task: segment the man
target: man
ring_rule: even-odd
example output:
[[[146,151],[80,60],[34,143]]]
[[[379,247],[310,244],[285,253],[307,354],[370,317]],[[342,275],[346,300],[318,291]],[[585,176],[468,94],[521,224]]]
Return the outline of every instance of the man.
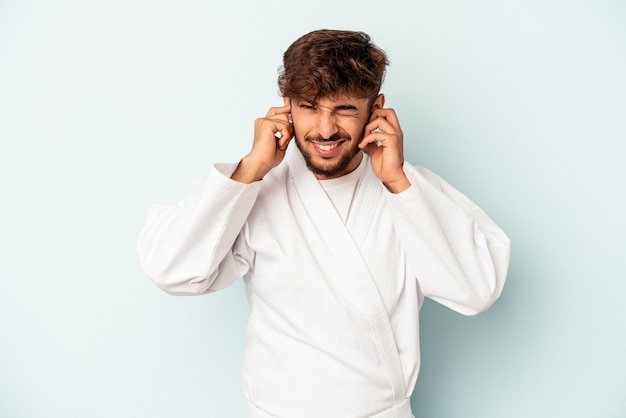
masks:
[[[278,83],[285,102],[256,121],[252,149],[238,164],[217,164],[206,177],[196,182],[187,196],[177,205],[152,207],[137,248],[145,271],[161,288],[172,294],[200,294],[217,291],[243,276],[251,312],[247,331],[243,379],[251,417],[380,417],[412,418],[409,400],[417,378],[419,366],[419,309],[425,295],[463,314],[473,315],[489,307],[501,292],[509,262],[509,239],[480,209],[432,172],[411,166],[403,159],[403,134],[394,110],[384,107],[384,96],[379,93],[387,63],[386,55],[364,33],[324,30],[308,33],[287,49]],[[281,165],[292,137],[297,147]]]

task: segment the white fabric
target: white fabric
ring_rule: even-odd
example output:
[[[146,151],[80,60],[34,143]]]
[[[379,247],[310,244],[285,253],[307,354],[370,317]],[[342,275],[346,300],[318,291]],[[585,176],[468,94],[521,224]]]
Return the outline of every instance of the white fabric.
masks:
[[[367,163],[366,159],[362,159],[360,165],[354,170],[346,175],[332,179],[325,180],[321,180],[320,183],[322,187],[328,196],[344,223],[346,223],[353,199],[356,186],[363,174]]]
[[[271,417],[373,417],[400,405],[412,394],[419,368],[419,308],[425,295],[463,314],[475,314],[489,307],[501,292],[509,262],[510,246],[508,238],[477,206],[430,171],[405,164],[405,171],[413,186],[400,194],[390,194],[373,173],[366,155],[365,168],[357,184],[347,222],[343,222],[317,179],[306,167],[300,153],[295,149],[288,163],[273,170],[262,181],[247,185],[229,179],[236,165],[217,165],[209,175],[195,183],[188,195],[175,206],[152,206],[137,248],[144,270],[161,288],[172,294],[201,294],[222,289],[243,275],[251,311],[247,332],[243,374],[244,389],[251,405]]]
[[[390,409],[384,411],[369,418],[415,418],[412,413],[410,402],[410,398],[406,398],[406,399],[396,406]],[[249,403],[248,408],[248,413],[246,418],[275,418],[275,416],[271,415],[261,410],[254,405]]]

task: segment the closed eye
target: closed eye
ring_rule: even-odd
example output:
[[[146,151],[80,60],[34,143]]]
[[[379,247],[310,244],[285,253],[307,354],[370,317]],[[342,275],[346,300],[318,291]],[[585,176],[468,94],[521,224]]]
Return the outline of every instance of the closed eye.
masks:
[[[340,105],[334,108],[334,111],[337,115],[342,116],[355,116],[359,113],[357,107],[349,104],[345,104],[347,105]]]
[[[358,114],[358,110],[356,109],[340,109],[336,111],[336,115],[337,114],[341,116],[354,116]]]
[[[357,116],[359,112],[358,108],[356,106],[349,104],[341,105],[331,108],[327,108],[329,111],[338,116]],[[297,106],[304,110],[310,111],[314,111],[318,110],[318,106],[316,104],[309,102],[300,102]]]

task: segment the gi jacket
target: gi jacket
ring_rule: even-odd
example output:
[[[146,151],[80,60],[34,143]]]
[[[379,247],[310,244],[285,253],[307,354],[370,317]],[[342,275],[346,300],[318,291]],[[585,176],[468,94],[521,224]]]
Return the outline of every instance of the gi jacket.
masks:
[[[373,417],[412,417],[409,402],[419,371],[419,310],[425,295],[465,315],[475,314],[489,307],[502,292],[510,256],[510,240],[476,205],[429,170],[405,164],[405,171],[413,186],[399,194],[389,193],[372,171],[367,154],[363,158],[349,214],[345,225],[317,179],[307,168],[299,151],[295,149],[287,163],[275,168],[261,181],[246,186],[229,178],[237,165],[216,165],[211,173],[196,182],[187,196],[175,206],[152,206],[137,247],[144,270],[162,289],[173,294],[201,294],[222,289],[243,276],[251,312],[246,338],[243,378],[250,417],[322,418]]]

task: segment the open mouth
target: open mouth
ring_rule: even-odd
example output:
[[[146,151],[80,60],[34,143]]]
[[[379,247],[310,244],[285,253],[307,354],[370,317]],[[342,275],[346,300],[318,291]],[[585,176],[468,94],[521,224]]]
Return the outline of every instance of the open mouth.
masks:
[[[340,150],[345,141],[337,141],[335,142],[312,142],[313,147],[318,154],[324,157],[331,157],[337,154]]]

